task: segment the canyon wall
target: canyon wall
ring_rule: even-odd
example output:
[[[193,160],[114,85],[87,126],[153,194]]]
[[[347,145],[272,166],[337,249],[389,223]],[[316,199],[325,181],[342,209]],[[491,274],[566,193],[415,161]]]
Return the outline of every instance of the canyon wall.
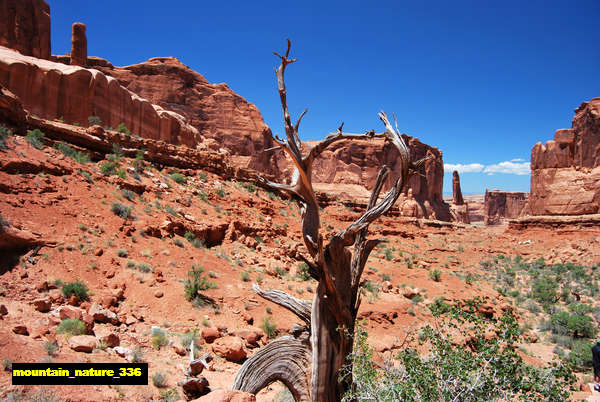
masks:
[[[594,214],[600,212],[600,98],[594,98],[588,102],[584,102],[576,109],[571,128],[557,130],[553,139],[543,144],[538,142],[533,148],[531,154],[531,192],[529,200],[528,213],[532,215],[573,215]]]
[[[484,225],[494,225],[502,223],[506,219],[516,218],[519,217],[526,206],[528,198],[528,194],[523,192],[511,192],[495,190],[491,191],[486,189],[484,204]]]
[[[122,123],[134,134],[153,139],[160,140],[177,145],[181,144],[195,147],[201,140],[197,130],[188,124],[184,117],[153,104],[121,86],[118,81],[96,70],[67,65],[24,55],[4,47],[0,47],[0,85],[8,89],[18,97],[26,109],[37,116],[49,119],[62,118],[65,122],[88,126],[88,116],[100,116],[103,125],[115,128]]]
[[[50,33],[50,9],[45,0],[2,0],[0,3],[0,46],[3,46],[14,49],[23,54],[44,59],[49,59],[51,54]]]

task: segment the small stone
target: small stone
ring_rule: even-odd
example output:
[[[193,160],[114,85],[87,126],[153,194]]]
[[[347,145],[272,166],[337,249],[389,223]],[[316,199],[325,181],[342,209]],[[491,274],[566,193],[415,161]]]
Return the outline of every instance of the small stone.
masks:
[[[160,298],[163,297],[164,293],[161,291],[156,291],[154,295],[156,298]]]
[[[62,306],[58,308],[58,310],[59,316],[61,320],[68,319],[81,319],[82,317],[83,311],[80,309],[75,307],[69,306]]]
[[[51,308],[52,304],[50,300],[46,299],[38,299],[33,301],[34,308],[38,311],[43,312],[48,312]]]
[[[217,329],[213,328],[203,328],[201,332],[201,336],[203,340],[207,343],[212,343],[217,339],[221,337],[220,333]]]
[[[182,387],[185,395],[188,400],[195,399],[210,392],[209,384],[207,379],[203,377],[197,378],[187,378],[178,384]]]
[[[77,336],[72,336],[69,340],[69,345],[74,351],[80,352],[91,353],[97,345],[97,341],[94,336],[86,335],[79,335]]]
[[[0,307],[0,316],[3,316],[8,314],[8,312],[7,307],[3,304],[1,304]]]
[[[102,256],[103,254],[103,249],[101,248],[96,248],[94,252],[94,255],[97,256]]]
[[[17,325],[13,327],[12,330],[15,334],[28,336],[29,334],[28,328],[24,325]]]
[[[244,349],[244,345],[242,339],[238,337],[232,336],[227,336],[215,340],[212,347],[214,353],[221,357],[233,362],[239,362],[246,358],[247,354]]]

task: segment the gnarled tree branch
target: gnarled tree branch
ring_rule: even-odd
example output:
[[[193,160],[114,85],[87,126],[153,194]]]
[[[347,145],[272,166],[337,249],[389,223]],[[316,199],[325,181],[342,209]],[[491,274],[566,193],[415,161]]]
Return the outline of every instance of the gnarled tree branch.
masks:
[[[276,290],[262,290],[257,284],[253,284],[252,288],[258,295],[266,299],[287,309],[296,315],[310,327],[311,317],[311,302],[304,300],[298,299],[282,291]]]

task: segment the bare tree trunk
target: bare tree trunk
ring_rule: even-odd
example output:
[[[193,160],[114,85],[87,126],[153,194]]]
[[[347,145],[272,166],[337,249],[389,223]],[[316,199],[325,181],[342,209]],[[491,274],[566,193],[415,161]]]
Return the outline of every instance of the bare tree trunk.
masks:
[[[355,322],[360,304],[360,279],[369,254],[381,240],[366,238],[369,224],[387,212],[395,203],[411,175],[420,169],[426,158],[412,164],[409,151],[397,127],[393,128],[384,112],[378,114],[386,128],[385,132],[376,134],[373,129],[363,134],[342,133],[342,125],[302,156],[298,128],[305,111],[299,117],[293,126],[287,105],[287,95],[284,78],[285,67],[297,60],[289,59],[290,41],[284,56],[274,53],[281,58],[281,64],[276,70],[286,132],[286,141],[276,136],[274,140],[278,145],[275,149],[283,149],[292,160],[295,170],[290,184],[275,183],[259,178],[264,183],[276,189],[288,192],[301,207],[303,239],[310,255],[301,257],[309,266],[309,274],[319,282],[311,309],[309,302],[300,300],[280,291],[264,291],[254,284],[254,290],[261,296],[286,308],[303,320],[310,330],[310,343],[291,339],[277,340],[260,350],[242,366],[236,378],[233,388],[255,393],[276,379],[284,382],[290,389],[296,401],[307,400],[310,394],[310,401],[327,402],[339,401],[352,385],[352,377],[340,378],[341,369],[351,364],[348,357],[352,354]],[[325,247],[319,231],[319,208],[312,186],[312,162],[332,143],[344,139],[368,138],[384,137],[398,149],[401,161],[400,176],[385,196],[378,202],[381,189],[390,170],[385,166],[381,168],[365,213],[345,230],[334,235]],[[312,360],[310,376],[307,371],[299,369],[300,355]],[[310,393],[300,384],[307,384],[310,377]],[[282,364],[290,364],[291,368],[283,371]],[[354,253],[347,248],[354,245]]]

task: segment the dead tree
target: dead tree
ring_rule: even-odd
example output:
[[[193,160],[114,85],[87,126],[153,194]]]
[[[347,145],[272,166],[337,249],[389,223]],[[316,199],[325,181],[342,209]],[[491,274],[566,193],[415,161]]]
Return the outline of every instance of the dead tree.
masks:
[[[350,363],[346,358],[352,353],[355,322],[361,301],[360,292],[360,279],[369,254],[382,239],[367,239],[368,226],[392,207],[408,182],[409,177],[423,165],[425,158],[413,163],[410,158],[410,152],[397,127],[392,127],[384,111],[378,114],[387,131],[378,134],[373,129],[363,134],[344,133],[341,127],[302,155],[298,129],[305,110],[293,125],[289,114],[284,76],[286,67],[297,60],[289,58],[290,44],[288,39],[285,55],[276,54],[282,61],[276,72],[283,113],[287,140],[275,135],[276,149],[283,149],[293,162],[294,170],[290,184],[275,183],[259,178],[264,184],[287,193],[300,205],[302,220],[302,234],[309,256],[300,256],[309,267],[309,273],[318,283],[313,302],[300,300],[280,291],[264,291],[254,284],[253,289],[262,297],[282,306],[297,315],[306,325],[305,336],[279,338],[260,350],[244,363],[236,377],[233,388],[253,393],[278,380],[283,382],[290,390],[296,401],[305,400],[324,402],[339,401],[351,385],[352,378],[340,379],[340,369]],[[384,181],[390,170],[385,166],[381,167],[365,213],[357,220],[344,230],[334,235],[326,246],[319,231],[319,208],[312,185],[312,163],[329,145],[344,139],[383,137],[398,149],[401,161],[398,176],[390,190],[379,200]],[[348,249],[354,245],[353,253]]]

